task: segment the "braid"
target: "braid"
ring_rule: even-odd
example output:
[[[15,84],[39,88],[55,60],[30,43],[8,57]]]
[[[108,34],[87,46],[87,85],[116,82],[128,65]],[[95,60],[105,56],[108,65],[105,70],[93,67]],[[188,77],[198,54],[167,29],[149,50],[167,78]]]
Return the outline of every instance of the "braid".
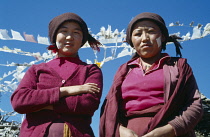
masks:
[[[176,56],[180,55],[178,56],[182,57],[181,51],[180,48],[183,49],[181,45],[177,40],[179,39],[183,39],[182,38],[175,35],[171,35],[170,37],[169,35],[168,42],[173,42],[175,44],[176,50]]]

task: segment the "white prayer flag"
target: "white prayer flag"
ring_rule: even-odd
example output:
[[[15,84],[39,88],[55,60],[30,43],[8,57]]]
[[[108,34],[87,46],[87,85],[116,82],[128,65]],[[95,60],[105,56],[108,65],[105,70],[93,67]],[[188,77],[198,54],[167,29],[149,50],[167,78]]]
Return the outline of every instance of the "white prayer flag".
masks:
[[[41,37],[39,34],[37,37],[37,40],[39,44],[50,45],[49,40],[47,37]]]
[[[7,40],[11,40],[13,38],[10,38],[9,34],[8,36],[8,31],[5,29],[0,29],[0,39]]]
[[[11,29],[12,36],[13,38],[11,39],[17,40],[26,41],[24,39],[19,32],[15,31]]]

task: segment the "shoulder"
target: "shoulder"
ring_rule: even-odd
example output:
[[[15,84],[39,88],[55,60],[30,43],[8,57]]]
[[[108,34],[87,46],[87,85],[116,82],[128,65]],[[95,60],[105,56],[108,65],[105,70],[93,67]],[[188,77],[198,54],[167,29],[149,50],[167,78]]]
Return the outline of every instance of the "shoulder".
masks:
[[[188,63],[186,58],[172,57],[167,61],[167,66],[172,67],[177,67],[178,71],[182,73],[191,73],[192,72],[192,68],[191,67]]]
[[[129,65],[129,63],[130,63],[136,59],[135,57],[134,59],[132,59],[121,65],[116,72],[116,73],[114,77],[115,80],[119,78],[120,77],[124,77],[127,73],[129,70],[129,69],[133,67],[133,65]]]
[[[138,57],[134,58],[133,58],[128,61],[120,66],[119,69],[124,69],[128,68],[128,66],[132,67],[132,65],[128,65],[137,59]]]
[[[187,63],[187,59],[186,58],[174,57],[169,57],[166,61],[166,65],[169,66],[176,66],[180,68],[181,67],[183,67],[187,65],[188,66],[190,65]]]
[[[88,64],[84,62],[82,62],[81,65],[86,68],[93,69],[97,69],[102,70],[95,64]]]
[[[79,71],[87,74],[88,72],[89,75],[93,74],[102,75],[102,70],[95,64],[91,64],[83,63],[85,64],[81,64],[79,68],[81,70]]]
[[[46,64],[47,63],[41,63],[39,64],[34,64],[29,67],[27,71],[34,72],[36,72],[40,70],[46,70],[48,68]]]
[[[34,64],[29,68],[37,69],[46,68],[47,64],[45,63],[41,63],[39,64]]]

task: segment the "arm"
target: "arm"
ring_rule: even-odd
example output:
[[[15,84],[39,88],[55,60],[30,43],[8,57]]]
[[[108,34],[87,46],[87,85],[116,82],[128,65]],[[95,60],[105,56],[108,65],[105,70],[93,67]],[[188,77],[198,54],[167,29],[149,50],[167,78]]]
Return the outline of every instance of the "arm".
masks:
[[[87,84],[80,85],[70,86],[64,87],[60,87],[60,98],[67,96],[72,96],[81,94],[86,93],[91,93],[93,94],[98,93],[100,92],[100,88],[98,88],[98,85],[94,83],[85,83]]]
[[[173,127],[169,124],[166,125],[161,127],[159,127],[155,129],[143,136],[141,137],[175,137],[175,132],[173,128]]]
[[[186,97],[187,102],[186,103],[182,109],[181,111],[180,109],[179,115],[175,117],[172,121],[169,122],[169,124],[173,126],[174,129],[177,136],[182,135],[188,132],[193,129],[202,117],[203,111],[200,96],[194,76],[191,76],[191,77],[188,82],[188,84],[185,89],[185,90],[189,91],[186,93],[188,93]]]
[[[25,113],[30,113],[41,109],[42,108],[47,106],[53,104],[59,100],[59,87],[50,88],[42,89],[37,89],[38,79],[37,73],[35,69],[35,65],[31,66],[33,67],[30,67],[24,76],[20,83],[18,87],[14,92],[11,97],[11,102],[13,107],[16,112],[24,114]]]
[[[100,92],[100,88],[97,87],[97,84],[93,83],[85,83],[87,84],[80,85],[70,86],[64,87],[60,87],[60,94],[59,98],[65,97],[68,96],[73,96],[81,94],[89,93],[91,94],[95,94]],[[50,106],[47,106],[37,111],[39,111],[44,109],[53,110],[53,105],[48,105]]]
[[[185,97],[185,102],[179,112],[179,115],[178,115],[168,123],[174,128],[176,136],[184,135],[184,134],[188,133],[193,130],[196,125],[200,120],[202,118],[203,112],[200,95],[196,81],[192,71],[192,69],[189,65],[185,59],[184,62],[179,61],[178,64],[179,69],[181,74],[185,74],[183,76],[183,80],[184,78],[186,82],[185,83],[183,90],[185,92],[184,99]]]
[[[101,70],[96,66],[94,65],[93,64],[90,68],[85,71],[83,70],[80,71],[80,73],[84,73],[86,75],[86,79],[83,78],[85,82],[81,84],[88,85],[84,83],[93,83],[97,84],[97,89],[99,88],[100,91],[95,93],[96,94],[91,93],[75,95],[76,96],[70,96],[61,98],[59,102],[54,105],[53,106],[55,111],[59,113],[63,113],[82,114],[86,114],[93,115],[94,111],[99,108],[98,107],[100,102],[100,98],[102,93],[102,82],[103,82]],[[87,90],[86,90],[83,92],[87,92]],[[80,77],[77,78],[80,79]],[[66,88],[68,88],[67,86]],[[61,89],[62,91],[62,88]]]

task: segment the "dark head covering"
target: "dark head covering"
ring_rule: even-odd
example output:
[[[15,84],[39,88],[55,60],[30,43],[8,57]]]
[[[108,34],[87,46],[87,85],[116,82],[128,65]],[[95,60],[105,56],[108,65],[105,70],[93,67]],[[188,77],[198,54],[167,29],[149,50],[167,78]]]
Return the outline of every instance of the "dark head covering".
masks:
[[[47,48],[50,50],[54,50],[52,51],[57,52],[57,47],[55,43],[56,43],[56,35],[59,28],[62,24],[68,21],[73,21],[77,23],[78,23],[82,30],[83,34],[82,47],[88,40],[88,42],[93,49],[95,50],[99,50],[99,48],[98,46],[102,44],[99,42],[89,34],[87,25],[83,19],[79,16],[77,14],[68,12],[69,13],[60,14],[62,15],[57,16],[50,21],[49,26],[49,38],[52,45],[51,45]]]
[[[177,39],[181,39],[181,38],[174,35],[170,36],[169,35],[168,30],[166,26],[165,22],[161,16],[157,14],[148,12],[144,12],[144,13],[139,14],[135,17],[132,20],[129,24],[127,28],[126,35],[127,33],[126,37],[126,41],[132,48],[133,46],[133,44],[131,40],[131,37],[134,25],[138,22],[144,20],[148,20],[152,21],[158,25],[161,31],[165,38],[165,41],[162,42],[162,49],[165,50],[166,48],[166,43],[169,42],[174,42],[174,43],[176,47],[176,52],[178,56],[179,54],[181,58],[182,55],[180,49],[181,48],[182,48],[180,44],[177,40]]]

